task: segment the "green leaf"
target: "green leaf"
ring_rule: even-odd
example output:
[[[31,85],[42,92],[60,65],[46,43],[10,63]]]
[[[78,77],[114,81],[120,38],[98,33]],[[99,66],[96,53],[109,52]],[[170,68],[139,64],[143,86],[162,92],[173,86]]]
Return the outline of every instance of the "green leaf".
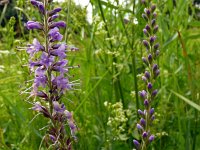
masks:
[[[200,106],[192,101],[183,96],[178,93],[174,92],[175,91],[170,90],[171,92],[182,100],[185,101],[185,102],[199,111],[200,111]]]

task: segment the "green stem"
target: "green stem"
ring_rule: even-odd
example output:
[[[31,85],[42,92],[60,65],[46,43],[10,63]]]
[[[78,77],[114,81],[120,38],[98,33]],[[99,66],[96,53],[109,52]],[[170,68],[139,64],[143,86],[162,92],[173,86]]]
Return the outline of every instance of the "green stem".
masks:
[[[125,105],[122,89],[120,79],[118,74],[116,77],[116,82],[114,78],[113,79],[114,86],[116,99],[118,102],[120,96],[121,99],[124,107],[124,103]],[[100,10],[102,18],[105,24],[105,29],[107,32],[107,37],[110,38],[111,38],[111,37],[108,27],[104,14],[103,9],[101,5],[101,1],[99,0],[98,1],[98,3]],[[116,64],[117,62],[117,58],[114,56],[112,56],[112,70],[115,70],[111,72],[113,72],[113,76],[116,72],[117,75],[118,71],[117,69],[114,65],[113,67],[113,63]],[[113,45],[110,39],[109,42],[111,51],[113,49]]]

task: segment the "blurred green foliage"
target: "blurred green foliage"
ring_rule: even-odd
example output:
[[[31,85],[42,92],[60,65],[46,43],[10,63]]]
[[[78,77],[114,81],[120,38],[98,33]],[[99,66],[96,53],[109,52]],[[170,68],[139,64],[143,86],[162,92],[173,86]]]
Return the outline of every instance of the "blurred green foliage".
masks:
[[[82,86],[75,91],[70,91],[63,100],[69,110],[74,112],[74,118],[79,128],[78,135],[78,141],[73,148],[80,150],[124,150],[133,149],[133,145],[132,140],[139,137],[135,126],[137,122],[137,107],[142,108],[142,102],[138,97],[137,93],[143,86],[140,76],[144,69],[141,59],[143,51],[141,44],[143,37],[142,29],[144,28],[144,22],[141,16],[144,8],[135,0],[125,0],[122,5],[118,0],[113,2],[101,0],[90,0],[93,10],[93,23],[89,24],[86,19],[86,8],[78,6],[71,0],[67,0],[63,3],[52,3],[53,7],[59,6],[63,8],[59,19],[66,21],[68,25],[67,29],[61,31],[65,36],[65,40],[68,44],[77,46],[81,51],[74,53],[70,53],[68,57],[70,64],[80,64],[81,68],[72,72],[76,79],[80,79]],[[160,88],[159,95],[154,104],[156,112],[156,120],[152,131],[156,134],[156,139],[149,149],[163,150],[170,150],[174,149],[181,150],[200,150],[200,128],[199,111],[193,107],[192,102],[200,106],[200,62],[199,58],[200,54],[200,24],[198,14],[199,8],[193,4],[192,0],[179,0],[174,2],[173,0],[155,0],[157,7],[159,30],[159,35],[158,39],[161,45],[161,55],[159,59],[159,64],[161,71],[160,79],[156,86]],[[21,91],[31,86],[31,83],[25,82],[31,79],[29,71],[26,65],[28,63],[27,56],[25,51],[18,51],[16,47],[23,47],[32,42],[34,37],[41,39],[41,35],[34,31],[28,32],[24,26],[23,16],[28,19],[41,20],[40,16],[30,4],[25,0],[17,0],[15,4],[12,8],[17,12],[17,17],[5,18],[13,15],[6,10],[3,19],[6,23],[4,27],[0,27],[0,149],[5,150],[33,150],[38,149],[45,131],[41,130],[45,125],[46,120],[40,115],[35,117],[37,114],[28,109],[32,106],[25,101],[29,94],[20,94]],[[129,120],[122,122],[116,122],[109,124],[109,118],[117,118],[117,107],[104,107],[104,102],[108,102],[110,106],[114,106],[120,104],[121,115]],[[123,140],[115,140],[119,136],[117,128],[123,126]],[[129,116],[121,112],[130,111]]]

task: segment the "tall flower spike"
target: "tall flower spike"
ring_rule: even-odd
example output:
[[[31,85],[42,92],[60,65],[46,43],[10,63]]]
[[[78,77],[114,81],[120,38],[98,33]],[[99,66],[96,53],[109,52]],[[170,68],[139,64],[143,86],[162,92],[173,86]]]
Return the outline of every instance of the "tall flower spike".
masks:
[[[156,62],[160,52],[158,49],[159,47],[159,43],[156,43],[157,38],[156,34],[158,30],[158,26],[156,23],[156,19],[157,15],[155,11],[156,9],[156,5],[152,4],[151,0],[141,0],[141,3],[145,6],[144,13],[142,16],[146,22],[146,25],[143,30],[144,36],[147,37],[143,40],[143,44],[146,50],[146,52],[142,58],[142,60],[144,63],[146,67],[144,74],[142,77],[143,83],[144,83],[146,88],[140,91],[139,94],[144,105],[144,111],[140,109],[139,108],[138,112],[141,118],[139,122],[138,122],[136,126],[140,135],[141,139],[142,139],[140,144],[137,140],[133,140],[134,145],[137,150],[146,150],[149,144],[154,141],[155,136],[151,133],[151,129],[154,118],[155,120],[154,112],[154,108],[152,107],[152,103],[156,96],[159,90],[155,89],[154,84],[160,72],[158,64]]]
[[[77,140],[76,135],[77,127],[75,123],[73,118],[72,113],[67,110],[64,104],[61,100],[62,95],[68,90],[71,90],[74,84],[78,84],[74,81],[70,82],[68,78],[69,68],[78,68],[76,67],[69,67],[66,53],[69,52],[70,46],[66,45],[65,43],[61,43],[63,36],[59,30],[66,27],[66,23],[63,21],[54,22],[55,19],[59,17],[57,13],[61,11],[61,8],[57,8],[53,10],[48,10],[50,3],[46,0],[42,2],[34,0],[30,0],[30,2],[39,12],[43,17],[43,22],[32,21],[28,21],[26,25],[28,30],[33,30],[37,29],[42,31],[44,36],[43,39],[45,40],[41,42],[36,38],[33,40],[33,44],[29,44],[27,47],[27,52],[29,55],[29,65],[30,69],[34,75],[31,94],[30,96],[38,97],[38,101],[33,104],[32,109],[37,112],[43,114],[44,117],[50,119],[49,127],[47,132],[45,132],[49,134],[44,136],[50,139],[44,141],[48,142],[44,145],[51,145],[51,148],[55,149],[59,149],[66,150],[72,149],[72,142]],[[71,51],[77,50],[77,48],[72,47]],[[69,130],[64,130],[67,124]],[[45,45],[40,44],[45,42]]]

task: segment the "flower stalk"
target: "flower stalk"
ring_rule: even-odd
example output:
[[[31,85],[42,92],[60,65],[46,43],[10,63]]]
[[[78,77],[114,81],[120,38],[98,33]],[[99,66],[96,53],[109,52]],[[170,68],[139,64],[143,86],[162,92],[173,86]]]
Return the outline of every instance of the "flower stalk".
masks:
[[[77,140],[75,134],[77,130],[77,126],[76,126],[71,112],[68,111],[65,106],[62,102],[61,97],[69,90],[73,89],[74,86],[77,85],[76,81],[72,81],[70,82],[68,78],[70,69],[80,67],[78,66],[68,66],[68,61],[66,58],[66,53],[72,51],[78,50],[78,48],[72,47],[62,42],[63,36],[59,31],[61,28],[65,28],[66,26],[65,22],[61,21],[55,22],[54,20],[59,17],[57,13],[61,11],[61,8],[57,8],[51,11],[48,10],[50,3],[48,0],[44,0],[43,3],[35,0],[30,0],[31,4],[38,9],[40,13],[43,17],[43,23],[32,21],[27,21],[27,29],[31,30],[35,29],[43,32],[44,38],[44,46],[36,39],[33,40],[33,44],[29,44],[27,48],[27,52],[29,55],[29,68],[36,78],[34,78],[30,97],[35,97],[36,101],[33,105],[32,109],[42,114],[51,121],[49,127],[45,136],[46,142],[47,147],[52,147],[56,149],[66,150],[70,150],[72,147],[72,142]],[[66,125],[70,128],[66,130]]]
[[[156,19],[157,15],[155,11],[156,9],[156,5],[151,2],[151,0],[141,0],[142,3],[145,7],[144,12],[142,16],[146,22],[146,25],[143,31],[145,38],[142,43],[146,49],[146,52],[142,58],[142,60],[146,67],[142,79],[144,81],[145,87],[143,90],[139,91],[139,95],[143,101],[144,109],[142,112],[139,108],[138,113],[141,118],[139,122],[138,122],[136,126],[141,137],[141,142],[137,141],[138,140],[133,140],[133,142],[137,150],[146,150],[155,137],[154,136],[151,132],[152,125],[155,118],[154,112],[154,108],[152,107],[152,103],[157,95],[158,91],[155,87],[155,83],[157,78],[158,78],[160,72],[159,67],[156,62],[160,52],[159,49],[159,43],[156,43],[157,38],[156,34],[158,30],[158,26],[156,23]]]

